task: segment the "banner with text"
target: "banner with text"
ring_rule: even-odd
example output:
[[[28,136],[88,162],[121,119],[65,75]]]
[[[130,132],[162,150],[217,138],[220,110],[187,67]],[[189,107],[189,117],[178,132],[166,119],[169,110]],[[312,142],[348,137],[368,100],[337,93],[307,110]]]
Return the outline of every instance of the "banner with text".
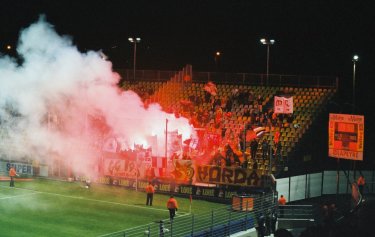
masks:
[[[216,184],[233,185],[253,187],[257,187],[261,186],[261,170],[251,170],[240,168],[231,167],[209,166],[202,166],[196,165],[196,172],[195,176],[196,182]]]
[[[274,96],[274,112],[278,114],[280,113],[283,114],[288,114],[293,113],[293,97],[284,97]]]
[[[364,134],[364,116],[359,115],[337,114],[332,114],[332,112],[329,116],[329,131],[328,129],[329,137],[328,141],[329,153],[330,157],[346,159],[353,160],[363,160]]]

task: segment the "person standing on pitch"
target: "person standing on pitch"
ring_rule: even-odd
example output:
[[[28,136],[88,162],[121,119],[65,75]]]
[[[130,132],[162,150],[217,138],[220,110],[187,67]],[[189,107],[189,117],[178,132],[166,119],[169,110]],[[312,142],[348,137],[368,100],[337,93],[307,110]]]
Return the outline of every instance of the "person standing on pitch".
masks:
[[[12,166],[9,171],[10,181],[10,187],[14,187],[14,177],[19,175],[17,174],[15,168]]]
[[[153,195],[155,191],[154,187],[150,181],[149,183],[146,187],[145,189],[147,194],[146,205],[148,205],[152,206],[153,199]]]
[[[178,209],[178,205],[177,200],[173,197],[175,196],[171,195],[167,203],[167,207],[169,211],[170,217],[170,221],[173,222],[174,217]]]

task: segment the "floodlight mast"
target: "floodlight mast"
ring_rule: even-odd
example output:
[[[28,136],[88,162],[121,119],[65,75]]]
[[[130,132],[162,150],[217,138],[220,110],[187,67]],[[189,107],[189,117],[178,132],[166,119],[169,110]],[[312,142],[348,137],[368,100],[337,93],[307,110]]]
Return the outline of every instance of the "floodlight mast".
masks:
[[[260,39],[260,41],[262,44],[267,46],[267,56],[266,73],[267,83],[268,85],[269,69],[269,58],[270,46],[274,44],[275,42],[275,40],[274,39],[270,39],[270,40],[265,38],[261,38],[263,39]]]
[[[141,38],[137,37],[134,38],[130,37],[128,38],[129,42],[130,42],[134,44],[134,50],[133,67],[133,83],[135,83],[136,79],[136,74],[135,76],[136,68],[136,59],[137,43],[139,43],[141,40]]]

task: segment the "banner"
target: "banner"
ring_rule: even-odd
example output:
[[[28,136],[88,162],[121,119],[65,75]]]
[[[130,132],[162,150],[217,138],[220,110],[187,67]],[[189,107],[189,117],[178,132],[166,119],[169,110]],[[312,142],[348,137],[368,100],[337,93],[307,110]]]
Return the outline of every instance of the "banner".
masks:
[[[328,140],[329,154],[330,157],[346,159],[353,160],[363,160],[364,136],[364,116],[359,115],[337,114],[329,114],[329,128],[328,132],[329,138]]]
[[[191,184],[193,182],[194,170],[193,165],[193,161],[191,160],[180,160],[174,159],[173,162],[174,168],[171,174],[175,182],[180,183],[187,183]]]
[[[206,91],[210,94],[214,96],[218,95],[217,94],[217,89],[216,84],[212,83],[214,82],[209,81],[209,82],[205,84],[204,89]]]
[[[16,162],[8,163],[10,162],[1,161],[0,164],[0,173],[2,173],[8,176],[10,168],[13,167],[14,167],[17,173],[21,175],[22,174],[29,175],[33,175],[33,168],[31,164],[25,163],[20,163]]]
[[[235,185],[253,187],[257,187],[261,186],[261,170],[251,170],[240,168],[229,167],[211,166],[201,166],[197,165],[196,168],[195,181],[202,183],[220,184],[229,185]]]
[[[127,159],[128,160],[120,159],[111,159],[109,158],[104,160],[104,175],[121,177],[132,178],[136,178],[137,170],[136,161]]]
[[[257,127],[250,129],[246,130],[246,142],[249,142],[253,140],[253,139],[260,138],[263,136],[266,131],[266,128],[264,127]]]
[[[115,137],[110,137],[106,139],[103,145],[103,149],[102,150],[106,152],[110,152],[114,153],[118,152],[118,147],[119,149],[118,143]]]
[[[182,135],[179,135],[177,130],[173,131],[169,131],[168,134],[167,143],[168,141],[167,148],[167,157],[170,157],[174,155],[181,155],[182,153]]]
[[[288,114],[293,113],[293,97],[284,97],[274,96],[274,113],[280,114]]]

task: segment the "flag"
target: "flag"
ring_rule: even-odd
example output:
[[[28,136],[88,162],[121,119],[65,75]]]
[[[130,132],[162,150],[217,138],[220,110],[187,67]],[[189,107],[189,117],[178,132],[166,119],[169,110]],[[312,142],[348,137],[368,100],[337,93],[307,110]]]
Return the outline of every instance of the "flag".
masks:
[[[284,97],[274,96],[274,113],[280,114],[278,113],[287,114],[293,113],[293,97]]]
[[[118,150],[118,144],[116,138],[112,137],[108,138],[104,143],[103,147],[103,151],[114,153]]]
[[[190,203],[189,208],[189,213],[191,213],[192,203],[192,196],[190,193],[189,199]]]
[[[280,134],[279,130],[278,132],[277,130],[274,135],[274,142],[275,144],[279,142]]]
[[[204,86],[204,90],[211,94],[211,95],[216,96],[217,94],[217,88],[216,86],[213,82],[209,82]]]
[[[246,141],[248,142],[253,140],[254,139],[259,138],[265,133],[266,129],[265,127],[257,127],[250,129],[246,130]]]
[[[191,149],[197,149],[199,140],[198,138],[192,138],[190,143],[189,146]]]
[[[166,168],[167,166],[167,159],[164,157],[157,157],[153,156],[152,159],[152,167],[157,168]]]
[[[172,154],[181,154],[182,152],[182,135],[179,135],[177,130],[174,131],[169,131],[168,134],[167,143],[168,141],[167,150],[168,148],[167,153],[168,157],[172,156]]]
[[[162,177],[166,175],[167,161],[168,160],[164,157],[157,157],[153,156],[152,159],[152,168],[153,168],[155,172],[155,176],[160,177]]]

